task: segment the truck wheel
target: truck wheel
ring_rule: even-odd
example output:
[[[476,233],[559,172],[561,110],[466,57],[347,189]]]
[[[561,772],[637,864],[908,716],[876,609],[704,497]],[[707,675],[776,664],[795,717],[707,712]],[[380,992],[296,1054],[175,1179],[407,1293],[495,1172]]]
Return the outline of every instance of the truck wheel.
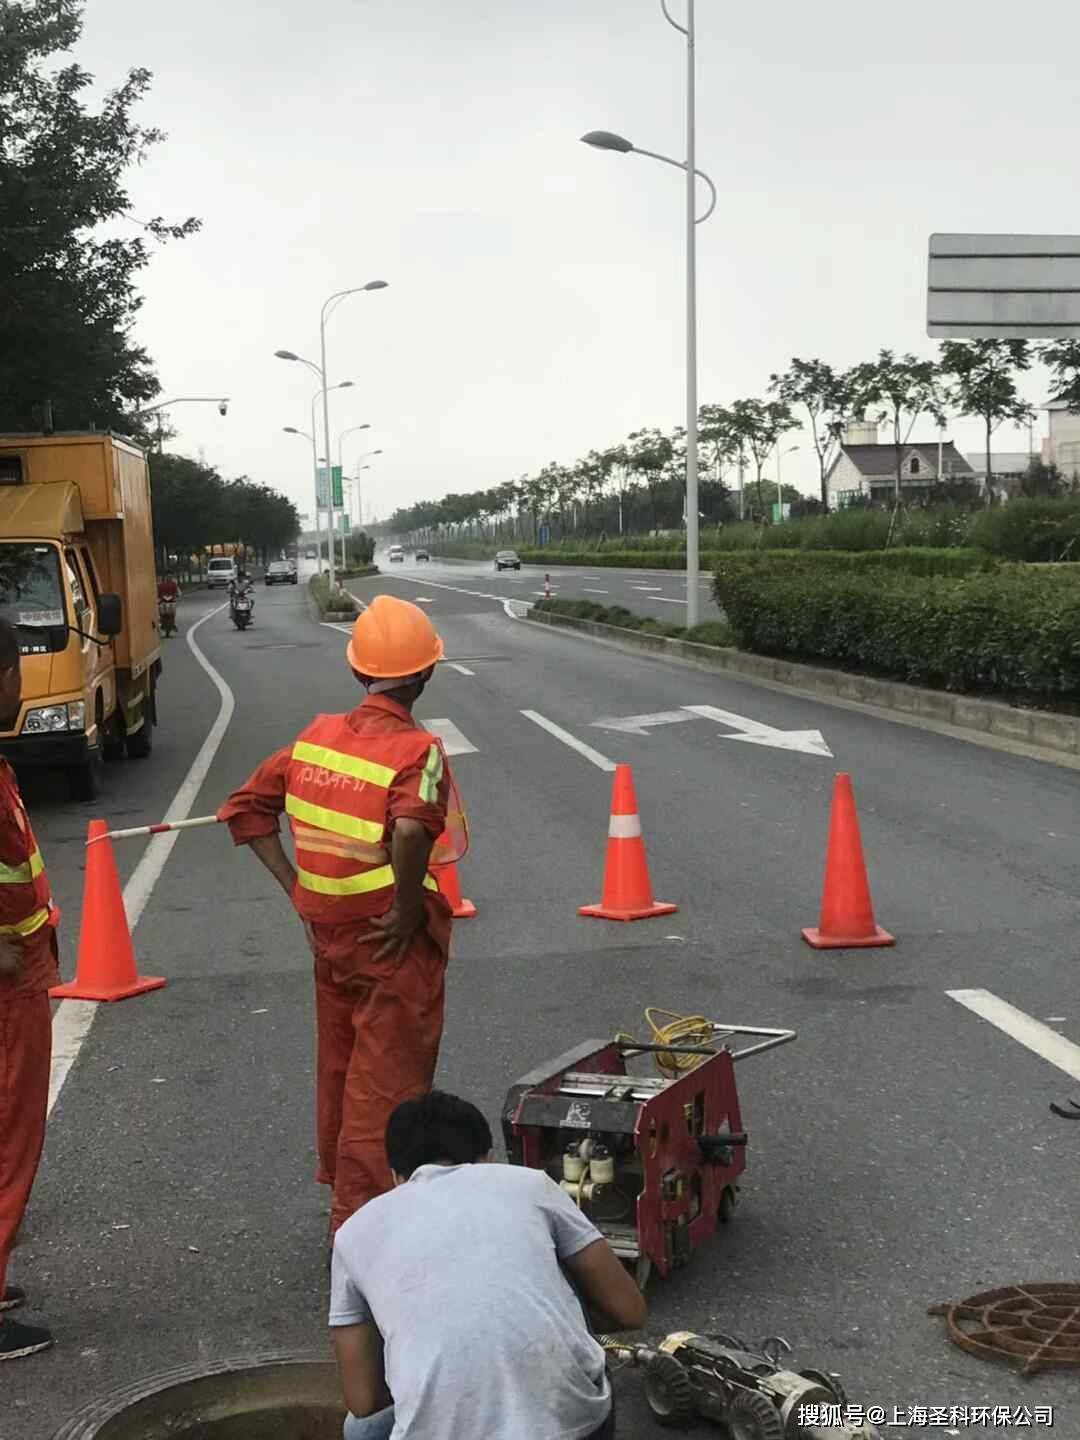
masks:
[[[694,1418],[696,1410],[690,1378],[682,1364],[675,1357],[665,1354],[657,1354],[648,1364],[645,1371],[644,1386],[647,1401],[654,1417],[662,1425],[674,1428],[686,1428]]]
[[[733,1440],[784,1440],[785,1428],[779,1412],[767,1396],[755,1391],[741,1390],[734,1398],[726,1416],[726,1423]]]
[[[148,707],[144,711],[143,723],[138,730],[126,737],[126,748],[128,757],[134,759],[148,758],[152,752],[153,740],[153,728]]]
[[[73,800],[84,802],[92,802],[101,796],[104,783],[104,757],[100,747],[95,747],[88,754],[83,763],[69,767],[67,773],[69,792]]]

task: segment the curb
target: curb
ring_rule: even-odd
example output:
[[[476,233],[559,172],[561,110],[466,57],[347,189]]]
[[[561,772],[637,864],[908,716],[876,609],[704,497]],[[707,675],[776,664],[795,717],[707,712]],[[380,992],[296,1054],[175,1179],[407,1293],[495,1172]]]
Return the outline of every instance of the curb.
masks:
[[[998,702],[756,655],[736,650],[629,631],[621,628],[531,609],[525,618],[531,622],[569,629],[601,640],[627,652],[666,657],[702,670],[726,672],[802,691],[828,699],[853,702],[966,730],[1073,756],[1080,756],[1080,718],[1035,710],[1025,710]]]

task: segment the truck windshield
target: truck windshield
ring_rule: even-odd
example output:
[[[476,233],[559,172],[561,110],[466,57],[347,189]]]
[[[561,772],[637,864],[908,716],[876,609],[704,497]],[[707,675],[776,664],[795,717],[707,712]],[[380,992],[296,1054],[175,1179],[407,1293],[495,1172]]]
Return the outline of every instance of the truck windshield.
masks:
[[[67,643],[65,604],[61,584],[58,553],[54,546],[44,544],[0,542],[0,616],[20,628],[20,644],[24,649],[37,650],[64,649]]]

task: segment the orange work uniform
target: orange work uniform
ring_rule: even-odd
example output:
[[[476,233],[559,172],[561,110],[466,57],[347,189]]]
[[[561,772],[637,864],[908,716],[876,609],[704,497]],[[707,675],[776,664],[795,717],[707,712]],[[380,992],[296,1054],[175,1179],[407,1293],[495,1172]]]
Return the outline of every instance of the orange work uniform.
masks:
[[[419,727],[406,709],[385,695],[373,695],[347,715],[320,715],[294,742],[265,761],[219,811],[237,845],[277,832],[279,815],[288,813],[296,851],[297,879],[291,899],[313,937],[318,1049],[316,1115],[319,1180],[333,1186],[332,1229],[336,1228],[364,1203],[392,1187],[384,1146],[385,1126],[396,1104],[431,1090],[443,1027],[445,975],[452,922],[450,907],[430,873],[424,881],[425,919],[400,962],[394,953],[375,960],[381,939],[365,940],[373,918],[387,913],[394,901],[394,877],[389,861],[393,826],[400,819],[418,820],[435,840],[445,828],[451,780],[440,741]]]
[[[16,975],[0,976],[0,1297],[4,1292],[8,1262],[30,1195],[44,1144],[51,1060],[51,1009],[47,989],[60,982],[55,929],[59,914],[52,905],[46,872],[11,766],[0,758],[0,936],[19,945],[22,963]]]

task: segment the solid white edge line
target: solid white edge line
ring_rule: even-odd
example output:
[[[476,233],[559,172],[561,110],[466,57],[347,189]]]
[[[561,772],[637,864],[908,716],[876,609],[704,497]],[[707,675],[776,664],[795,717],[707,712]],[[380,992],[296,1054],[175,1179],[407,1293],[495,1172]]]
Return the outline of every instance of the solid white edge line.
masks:
[[[235,708],[235,698],[228,684],[206,658],[194,639],[195,632],[208,620],[227,608],[227,602],[203,616],[187,630],[185,638],[196,660],[217,688],[221,701],[218,714],[163,819],[170,823],[188,818],[226,732]],[[53,1017],[53,1048],[47,1111],[50,1116],[89,1032],[98,1007],[97,1002],[62,1000]],[[180,833],[170,832],[156,837],[150,842],[123,889],[123,897],[129,928],[134,931]]]
[[[584,757],[603,771],[615,772],[616,764],[545,717],[532,710],[525,709],[521,711],[523,715]]]
[[[960,989],[945,991],[949,997],[996,1027],[1047,1062],[1080,1082],[1080,1047],[1047,1026],[985,989]]]

